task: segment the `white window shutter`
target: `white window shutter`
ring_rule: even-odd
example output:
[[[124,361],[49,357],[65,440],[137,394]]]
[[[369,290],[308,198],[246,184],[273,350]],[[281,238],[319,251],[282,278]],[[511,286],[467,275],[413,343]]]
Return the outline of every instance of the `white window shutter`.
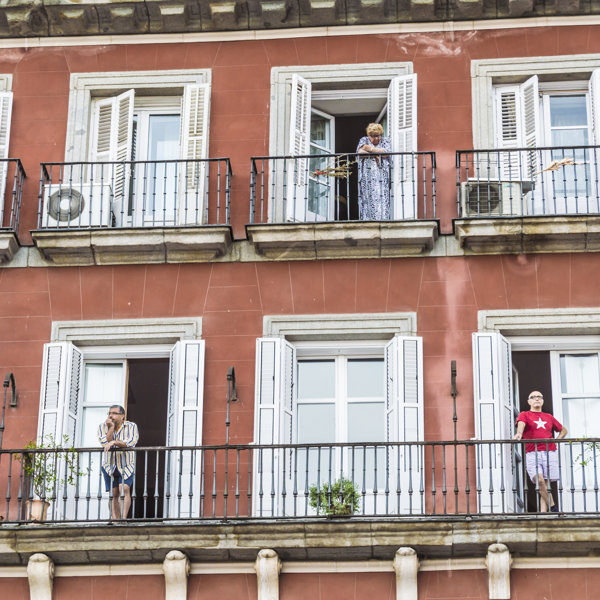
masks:
[[[184,89],[180,140],[181,146],[181,159],[193,161],[182,165],[180,176],[178,207],[178,218],[180,224],[200,224],[206,222],[208,184],[206,177],[208,172],[206,163],[200,161],[208,158],[210,99],[210,84],[187,85]]]
[[[535,149],[527,153],[524,162],[526,169],[522,174],[521,180],[534,180],[538,169],[538,158],[535,150],[539,144],[540,131],[539,87],[537,75],[530,78],[520,86],[520,93],[522,105],[523,124],[522,129],[523,138],[522,143],[524,147]]]
[[[255,398],[255,443],[261,446],[295,443],[296,438],[296,403],[295,399],[296,353],[294,346],[282,338],[267,337],[257,339]],[[256,449],[254,459],[254,479],[253,490],[254,514],[258,516],[273,516],[279,514],[292,514],[293,510],[292,482],[293,476],[293,453],[267,447]]]
[[[595,69],[592,73],[589,82],[589,93],[591,112],[591,121],[592,137],[591,144],[596,145],[600,145],[600,69]]]
[[[9,155],[8,154],[10,134],[13,94],[12,92],[0,92],[0,162],[0,191],[0,227],[3,222],[4,206],[6,182],[8,173],[8,163],[5,162]]]
[[[202,445],[202,433],[205,343],[203,340],[185,340],[176,343],[170,354],[170,367],[167,424],[167,446],[191,446],[196,447]],[[198,517],[200,513],[200,500],[199,496],[202,458],[200,450],[194,449],[170,450],[167,471],[166,491],[169,495],[165,503],[167,514],[172,517]]]
[[[514,409],[511,343],[498,332],[473,333],[475,432],[476,438],[480,440],[510,440],[514,433]],[[477,446],[477,473],[479,505],[480,512],[512,512],[515,508],[515,495],[512,491],[516,481],[513,475],[513,458],[512,445],[499,443],[488,446]]]
[[[508,150],[520,147],[522,143],[522,120],[520,87],[516,85],[508,85],[495,87],[495,120],[496,148]],[[519,181],[521,178],[519,164],[519,155],[515,152],[499,154],[499,174],[494,164],[483,164],[475,165],[477,170],[475,176],[479,179],[485,180],[498,178],[503,181]]]
[[[422,338],[409,336],[395,336],[387,345],[385,349],[386,393],[386,440],[392,442],[424,442],[423,392],[423,365]],[[423,449],[421,444],[399,446],[399,452],[392,446],[388,457],[390,485],[390,496],[396,500],[391,502],[388,510],[403,513],[418,514],[424,511],[423,492],[424,488]]]
[[[312,88],[311,82],[294,73],[292,80],[289,131],[289,156],[309,155],[310,150],[311,98]],[[290,221],[306,221],[309,159],[303,159],[288,159],[285,166],[287,170],[286,218]]]
[[[42,373],[42,382],[40,394],[40,408],[38,422],[38,440],[44,440],[50,435],[58,443],[62,443],[64,434],[68,436],[70,444],[76,444],[75,436],[81,411],[81,388],[83,361],[81,351],[71,342],[48,343],[44,347],[44,353]]]
[[[411,153],[417,151],[417,74],[394,77],[391,81],[388,90],[388,130],[393,152]],[[394,220],[417,218],[417,161],[415,156],[394,156],[392,160],[392,176],[393,210]]]
[[[95,104],[93,134],[91,146],[91,161],[95,163],[105,162],[128,161],[132,160],[133,136],[133,124],[134,90],[132,89],[117,96],[99,100]],[[96,185],[111,186],[113,203],[113,214],[119,219],[128,203],[129,185],[131,174],[130,164],[115,164],[95,166],[90,176],[90,182]]]

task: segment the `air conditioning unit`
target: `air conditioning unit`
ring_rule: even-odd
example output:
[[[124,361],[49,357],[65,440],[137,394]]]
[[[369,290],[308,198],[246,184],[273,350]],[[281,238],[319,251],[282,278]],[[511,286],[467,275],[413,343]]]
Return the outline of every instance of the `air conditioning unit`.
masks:
[[[470,180],[461,183],[461,212],[463,217],[510,216],[522,216],[527,213],[527,204],[525,196],[532,188],[531,182],[512,181],[474,180]]]
[[[111,225],[112,218],[111,209],[111,187],[107,185],[82,183],[69,185],[61,184],[49,184],[44,186],[44,198],[42,224],[42,228],[71,228],[94,227],[107,227]]]

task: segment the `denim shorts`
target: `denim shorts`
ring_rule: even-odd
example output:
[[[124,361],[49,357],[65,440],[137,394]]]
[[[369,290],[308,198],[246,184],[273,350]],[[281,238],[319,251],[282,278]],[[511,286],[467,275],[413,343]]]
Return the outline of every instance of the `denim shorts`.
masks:
[[[104,477],[106,492],[110,491],[111,487],[111,481],[113,489],[118,487],[120,483],[124,483],[131,488],[133,484],[133,480],[134,478],[133,474],[128,478],[124,480],[119,470],[115,468],[112,476],[106,473],[103,467],[102,472]]]
[[[536,451],[526,453],[526,463],[527,473],[533,482],[535,478],[540,472],[545,480],[556,481],[559,479],[558,451]]]

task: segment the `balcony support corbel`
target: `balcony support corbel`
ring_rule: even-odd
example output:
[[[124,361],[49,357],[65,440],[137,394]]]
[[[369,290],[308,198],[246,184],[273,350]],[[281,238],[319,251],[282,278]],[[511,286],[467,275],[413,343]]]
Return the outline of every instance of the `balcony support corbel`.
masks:
[[[258,600],[279,600],[279,575],[282,565],[276,552],[271,549],[263,549],[259,551],[255,565],[255,569],[257,574]]]
[[[168,553],[163,562],[163,571],[165,579],[165,600],[185,600],[187,597],[187,589],[188,577],[190,570],[190,562],[187,556],[183,553],[177,550],[173,550]]]
[[[41,553],[37,553],[30,556],[27,566],[27,575],[29,583],[30,593],[31,600],[52,600],[52,596],[54,572],[54,562],[46,555]]]
[[[417,575],[419,567],[419,563],[416,551],[412,548],[408,547],[402,547],[397,550],[393,561],[393,565],[396,576],[396,596],[397,600],[417,600],[418,596],[418,592]]]
[[[498,543],[489,545],[486,560],[488,575],[489,596],[490,600],[510,600],[510,570],[512,559],[509,551],[506,545]]]

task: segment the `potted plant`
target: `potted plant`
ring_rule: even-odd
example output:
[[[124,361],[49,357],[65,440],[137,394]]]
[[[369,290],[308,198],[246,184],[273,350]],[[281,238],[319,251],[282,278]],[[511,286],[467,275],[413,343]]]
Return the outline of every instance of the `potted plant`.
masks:
[[[324,514],[329,517],[342,516],[350,516],[359,509],[359,502],[360,492],[356,484],[351,480],[342,477],[331,483],[325,482],[319,487],[313,484],[309,489],[309,502],[311,507],[316,509],[318,514]]]
[[[39,441],[32,440],[24,448],[24,452],[16,457],[22,464],[22,469],[26,480],[28,495],[25,506],[26,518],[35,521],[41,521],[45,520],[50,502],[56,498],[60,488],[66,484],[72,485],[76,482],[76,478],[87,474],[79,470],[77,453],[73,447],[69,445],[69,436],[65,434],[61,443],[57,442],[52,435],[48,434]],[[52,452],[39,451],[41,450],[52,450]]]

